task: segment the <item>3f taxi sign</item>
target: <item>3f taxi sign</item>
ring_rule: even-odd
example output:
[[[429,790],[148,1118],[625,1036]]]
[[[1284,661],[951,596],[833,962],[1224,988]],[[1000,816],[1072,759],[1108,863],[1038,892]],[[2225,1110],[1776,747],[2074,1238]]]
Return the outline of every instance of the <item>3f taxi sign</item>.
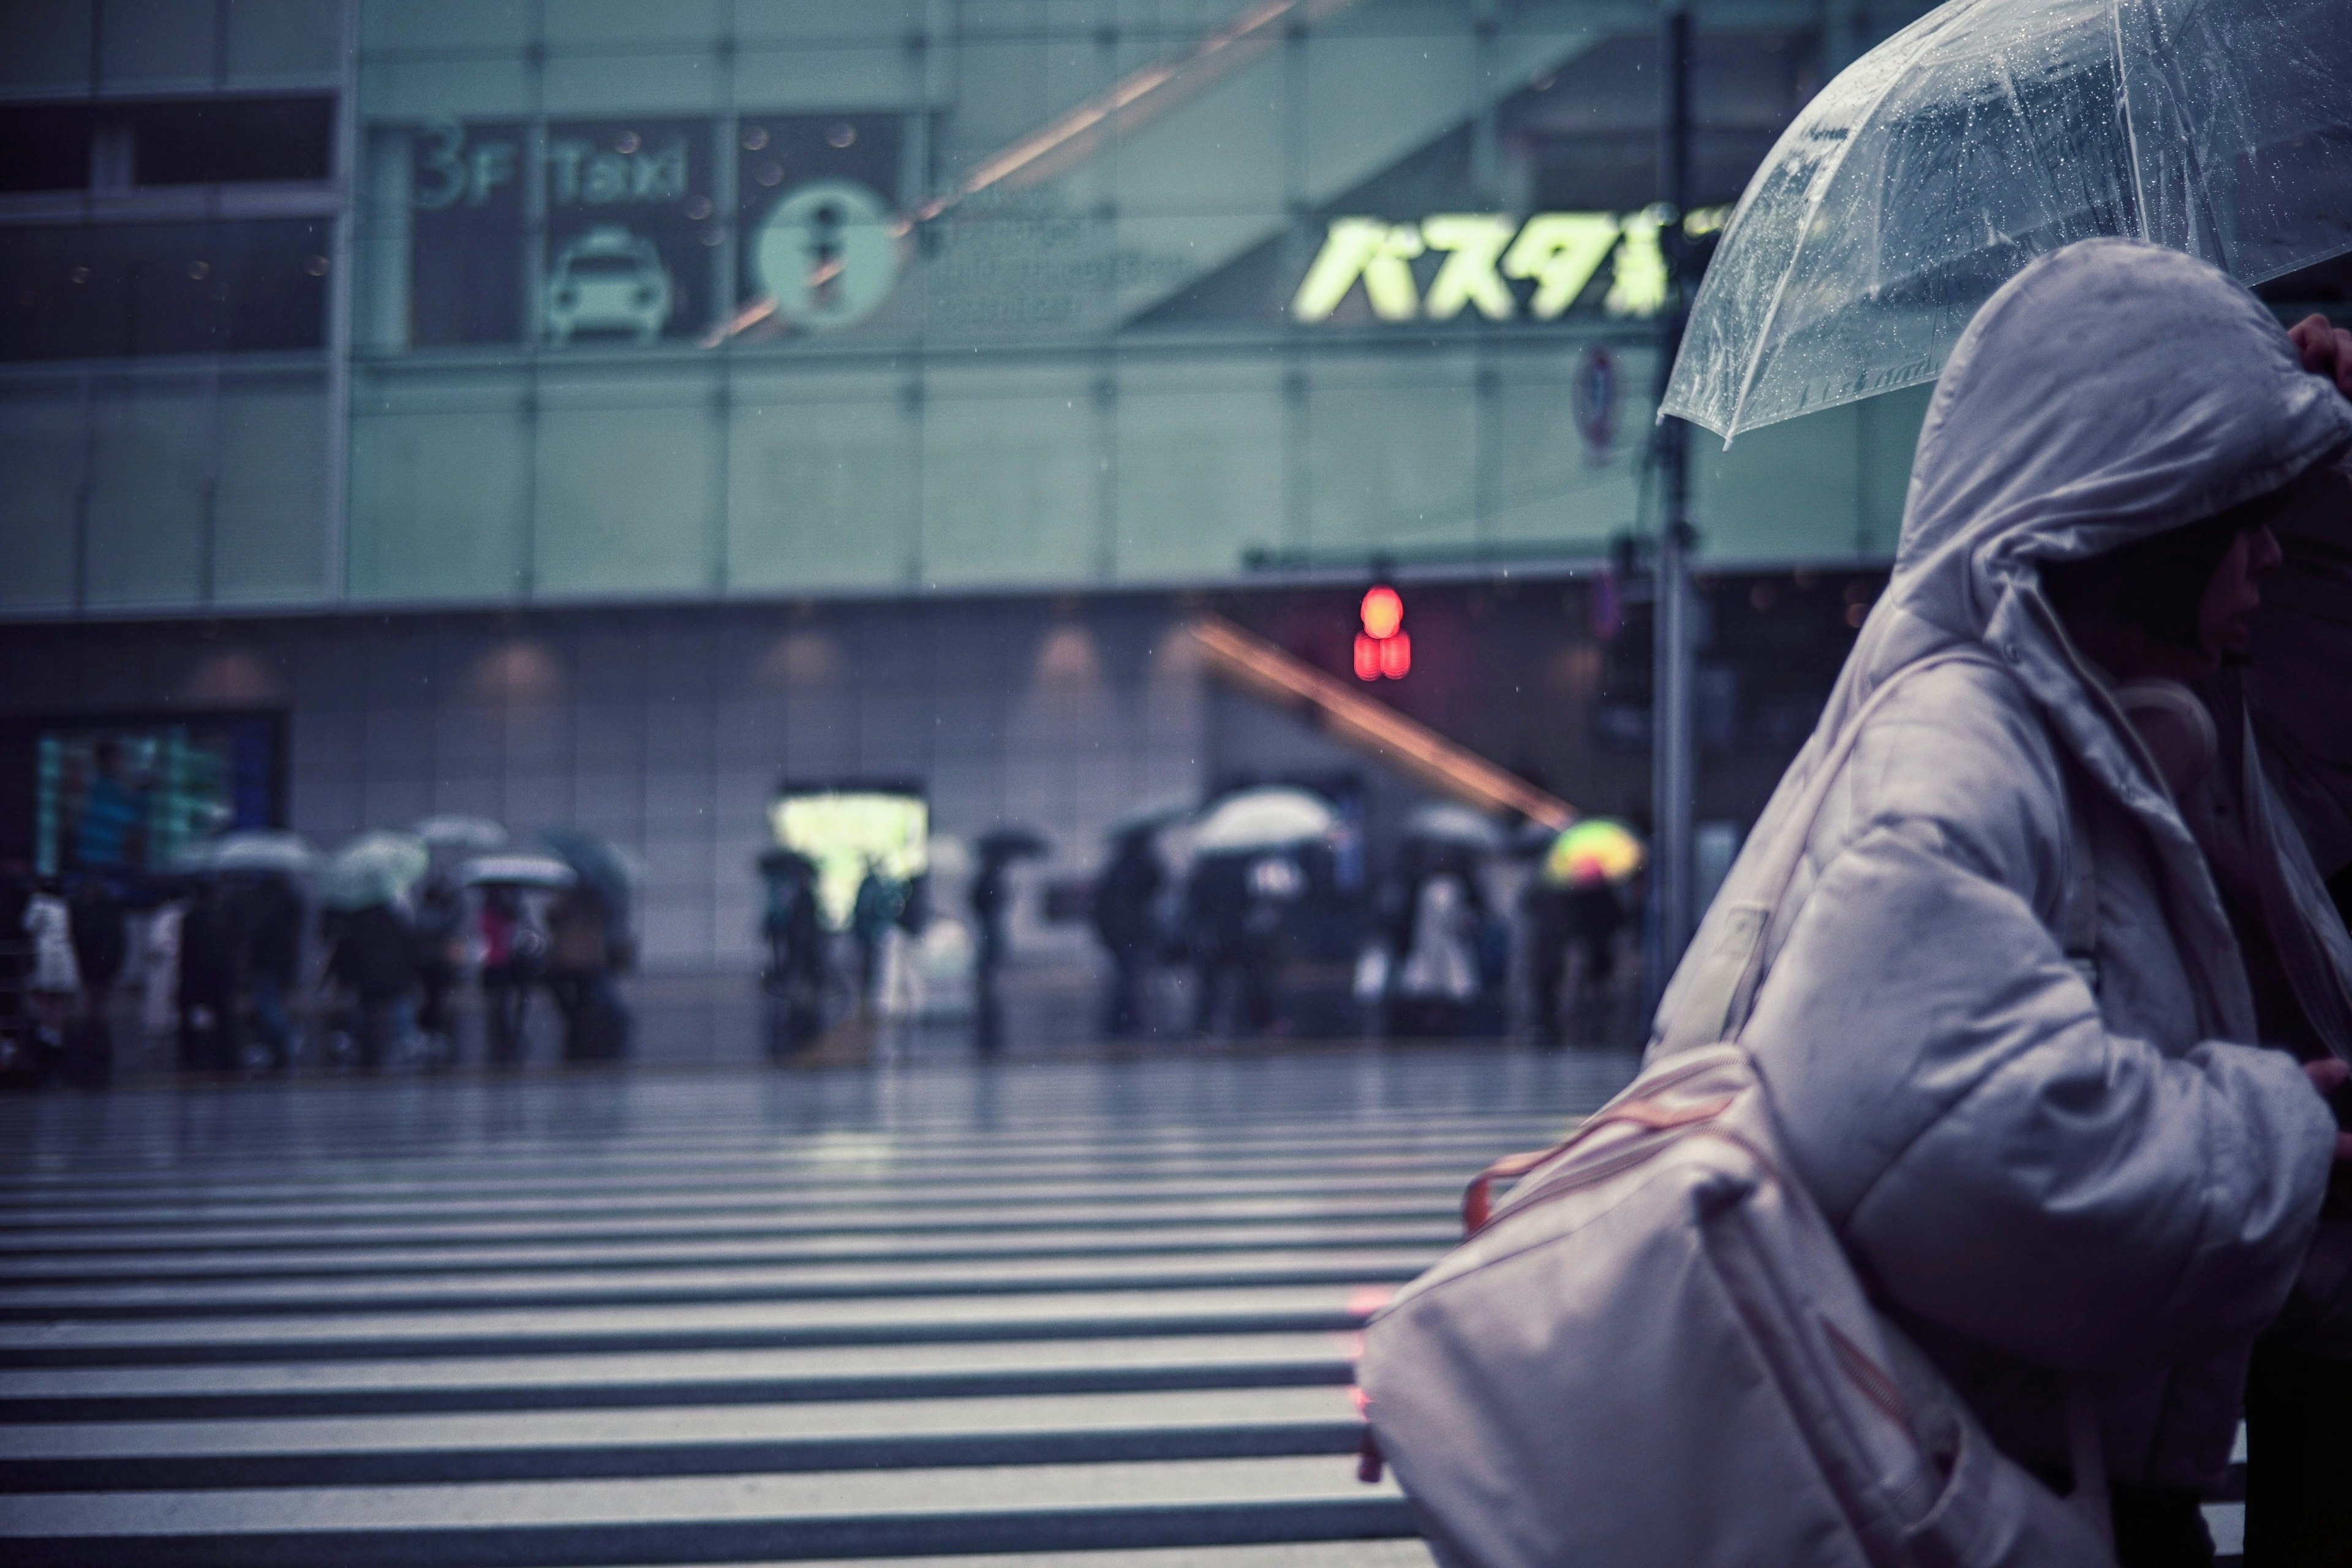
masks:
[[[1370,217],[1337,217],[1292,300],[1292,315],[1305,323],[1328,321],[1360,283],[1372,314],[1381,321],[1452,320],[1469,308],[1495,321],[1521,314],[1524,282],[1524,313],[1537,320],[1554,320],[1574,304],[1607,260],[1613,273],[1602,307],[1613,317],[1654,316],[1665,303],[1667,278],[1659,236],[1672,211],[1657,205],[1636,213],[1547,212],[1520,220],[1499,214],[1444,214],[1404,224]],[[1695,237],[1719,230],[1729,215],[1727,207],[1692,209],[1683,220],[1685,233]],[[1432,255],[1442,257],[1423,292],[1412,263]]]

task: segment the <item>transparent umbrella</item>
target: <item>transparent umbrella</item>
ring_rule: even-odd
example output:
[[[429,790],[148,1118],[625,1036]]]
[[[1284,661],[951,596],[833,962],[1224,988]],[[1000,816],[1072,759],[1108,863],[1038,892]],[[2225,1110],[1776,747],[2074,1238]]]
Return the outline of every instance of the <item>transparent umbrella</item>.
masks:
[[[465,862],[457,879],[461,886],[506,886],[562,890],[577,883],[578,874],[565,862],[551,856],[523,853],[484,855]]]
[[[264,873],[300,876],[316,867],[317,853],[300,835],[280,830],[248,829],[234,831],[184,848],[173,861],[172,869],[184,874]]]
[[[1404,827],[1407,837],[1430,843],[1454,845],[1484,853],[1501,852],[1507,840],[1501,827],[1483,813],[1454,802],[1425,802],[1409,812]]]
[[[358,910],[398,898],[425,875],[430,864],[429,852],[423,841],[409,833],[375,831],[361,835],[336,852],[326,864],[318,888],[321,902],[334,910]]]
[[[2251,285],[2352,249],[2352,6],[2342,0],[1950,0],[1850,66],[1795,119],[1748,186],[1697,295],[1664,407],[1724,437],[1934,378],[1977,307],[2035,257],[2094,236],[2136,237],[2201,257]]]
[[[1233,794],[1212,808],[1192,837],[1192,850],[1201,854],[1261,850],[1309,842],[1332,831],[1338,825],[1338,816],[1327,801],[1308,792],[1289,786],[1262,786]]]
[[[415,824],[411,831],[432,849],[478,854],[498,850],[506,845],[509,837],[503,825],[484,817],[457,814],[440,814],[425,817]]]

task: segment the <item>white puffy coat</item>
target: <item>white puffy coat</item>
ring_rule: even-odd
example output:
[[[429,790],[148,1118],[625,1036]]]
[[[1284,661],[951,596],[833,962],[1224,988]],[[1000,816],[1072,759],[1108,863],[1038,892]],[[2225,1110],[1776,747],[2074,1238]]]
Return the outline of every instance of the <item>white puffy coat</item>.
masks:
[[[1896,566],[1806,746],[1780,786],[1663,1002],[1654,1054],[1675,1044],[1674,1017],[1732,901],[1769,896],[1756,884],[1766,847],[1790,832],[1808,835],[1799,870],[1767,931],[1768,968],[1746,1031],[1793,1161],[1874,1290],[1907,1321],[2008,1449],[2028,1463],[2063,1465],[2062,1377],[2084,1378],[2097,1389],[2110,1472],[2143,1485],[2201,1485],[2226,1466],[2252,1340],[2284,1300],[2315,1222],[2333,1152],[2333,1120],[2293,1059],[2251,1042],[2253,1016],[2240,955],[2204,862],[2137,740],[2069,642],[2042,593],[2037,562],[2091,556],[2271,490],[2352,438],[2352,405],[2300,367],[2283,331],[2251,294],[2200,261],[2133,242],[2095,239],[2033,264],[1986,303],[1948,360],[1918,443]],[[1811,828],[1790,817],[1813,768],[1873,690],[1904,666],[1957,647],[1982,655],[1917,673],[1873,714]],[[2074,858],[2090,855],[2099,927],[2091,973],[2068,962],[2062,942]]]

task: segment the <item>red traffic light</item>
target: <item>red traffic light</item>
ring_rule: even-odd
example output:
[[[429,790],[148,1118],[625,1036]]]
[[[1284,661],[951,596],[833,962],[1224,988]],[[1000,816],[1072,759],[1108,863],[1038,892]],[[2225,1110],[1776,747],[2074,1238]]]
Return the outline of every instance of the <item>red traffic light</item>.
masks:
[[[1359,610],[1363,629],[1355,639],[1353,662],[1356,674],[1363,680],[1402,679],[1412,668],[1412,637],[1402,630],[1403,606],[1401,595],[1393,588],[1381,584],[1366,591]]]

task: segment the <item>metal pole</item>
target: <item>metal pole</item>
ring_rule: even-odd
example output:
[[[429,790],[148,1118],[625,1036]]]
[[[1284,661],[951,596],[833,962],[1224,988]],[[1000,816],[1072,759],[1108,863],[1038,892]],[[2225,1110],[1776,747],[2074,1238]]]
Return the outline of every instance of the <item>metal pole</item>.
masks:
[[[1666,419],[1654,429],[1661,513],[1657,543],[1654,637],[1652,910],[1650,985],[1654,1003],[1681,956],[1695,925],[1692,856],[1693,761],[1689,554],[1695,539],[1688,518],[1688,428],[1679,420]],[[1680,219],[1688,204],[1690,185],[1692,29],[1683,0],[1665,0],[1660,19],[1661,132],[1659,153],[1664,222],[1659,237],[1668,277],[1667,300],[1660,317],[1656,395],[1662,404],[1686,319],[1686,242]]]

